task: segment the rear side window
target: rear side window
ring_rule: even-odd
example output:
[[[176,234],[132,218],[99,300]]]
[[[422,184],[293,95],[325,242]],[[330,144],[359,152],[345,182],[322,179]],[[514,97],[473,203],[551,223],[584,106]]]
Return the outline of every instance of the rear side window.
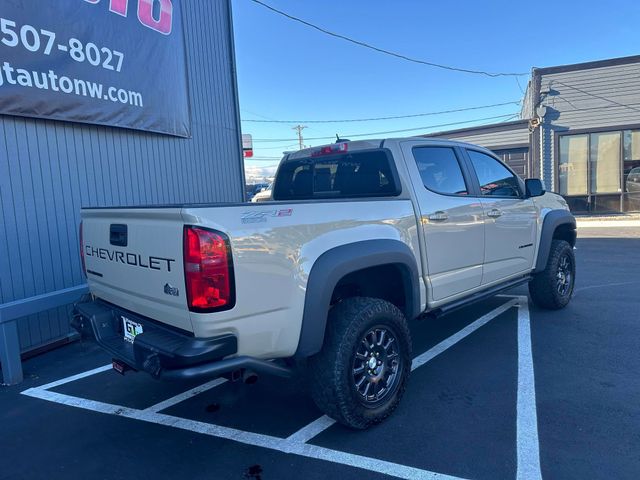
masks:
[[[448,147],[419,147],[412,150],[423,183],[426,188],[437,193],[452,195],[468,195],[468,189],[461,168],[454,150]]]
[[[477,176],[480,185],[481,195],[486,196],[515,197],[520,197],[520,191],[519,182],[516,176],[500,162],[494,158],[486,154],[472,150],[467,150],[470,159]]]
[[[393,170],[390,157],[384,150],[373,150],[327,156],[302,158],[286,161],[280,166],[274,186],[273,200],[295,200],[329,198],[374,197],[381,196],[394,196],[400,194],[400,188]]]

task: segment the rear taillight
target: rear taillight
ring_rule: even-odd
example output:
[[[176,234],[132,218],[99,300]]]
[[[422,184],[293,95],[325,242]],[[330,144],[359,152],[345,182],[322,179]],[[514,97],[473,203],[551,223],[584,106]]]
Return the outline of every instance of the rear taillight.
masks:
[[[230,309],[235,305],[233,270],[231,252],[228,238],[222,233],[199,227],[186,226],[184,230],[184,262],[186,289],[189,309],[198,312],[207,312]]]
[[[79,227],[79,244],[82,270],[85,277],[87,276],[86,271],[83,240],[83,224],[81,220]]]

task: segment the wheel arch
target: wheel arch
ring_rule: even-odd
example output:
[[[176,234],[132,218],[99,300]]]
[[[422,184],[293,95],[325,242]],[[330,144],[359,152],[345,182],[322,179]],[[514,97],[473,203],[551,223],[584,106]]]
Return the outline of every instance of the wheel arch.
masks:
[[[574,248],[577,236],[576,227],[576,221],[573,215],[567,210],[553,210],[545,215],[542,226],[538,251],[538,255],[534,273],[542,272],[546,267],[553,239],[561,239],[565,240]]]
[[[420,313],[420,299],[419,272],[415,255],[407,245],[399,240],[380,239],[355,242],[330,249],[318,257],[310,271],[307,283],[301,331],[296,357],[308,357],[320,351],[324,340],[327,320],[333,294],[340,281],[351,274],[374,267],[395,266],[401,274],[404,302],[403,312],[408,319],[416,318]]]

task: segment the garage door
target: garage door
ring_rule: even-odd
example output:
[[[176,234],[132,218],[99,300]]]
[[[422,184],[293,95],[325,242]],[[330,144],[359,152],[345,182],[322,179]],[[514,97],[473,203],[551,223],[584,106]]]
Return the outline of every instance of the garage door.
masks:
[[[529,147],[524,147],[522,148],[500,149],[493,151],[500,159],[508,165],[522,178],[529,178]]]

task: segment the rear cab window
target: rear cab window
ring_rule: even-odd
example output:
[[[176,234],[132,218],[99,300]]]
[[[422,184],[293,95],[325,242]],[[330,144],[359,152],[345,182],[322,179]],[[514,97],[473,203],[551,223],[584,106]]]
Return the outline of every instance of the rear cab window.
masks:
[[[460,163],[453,148],[449,147],[429,146],[423,147],[415,147],[413,150],[413,155],[424,186],[428,189],[436,193],[448,195],[468,195],[469,191],[461,167]]]
[[[384,148],[325,155],[321,155],[290,159],[285,159],[279,168],[273,189],[273,200],[337,199],[342,198],[398,196],[401,191],[398,176],[390,153]]]

